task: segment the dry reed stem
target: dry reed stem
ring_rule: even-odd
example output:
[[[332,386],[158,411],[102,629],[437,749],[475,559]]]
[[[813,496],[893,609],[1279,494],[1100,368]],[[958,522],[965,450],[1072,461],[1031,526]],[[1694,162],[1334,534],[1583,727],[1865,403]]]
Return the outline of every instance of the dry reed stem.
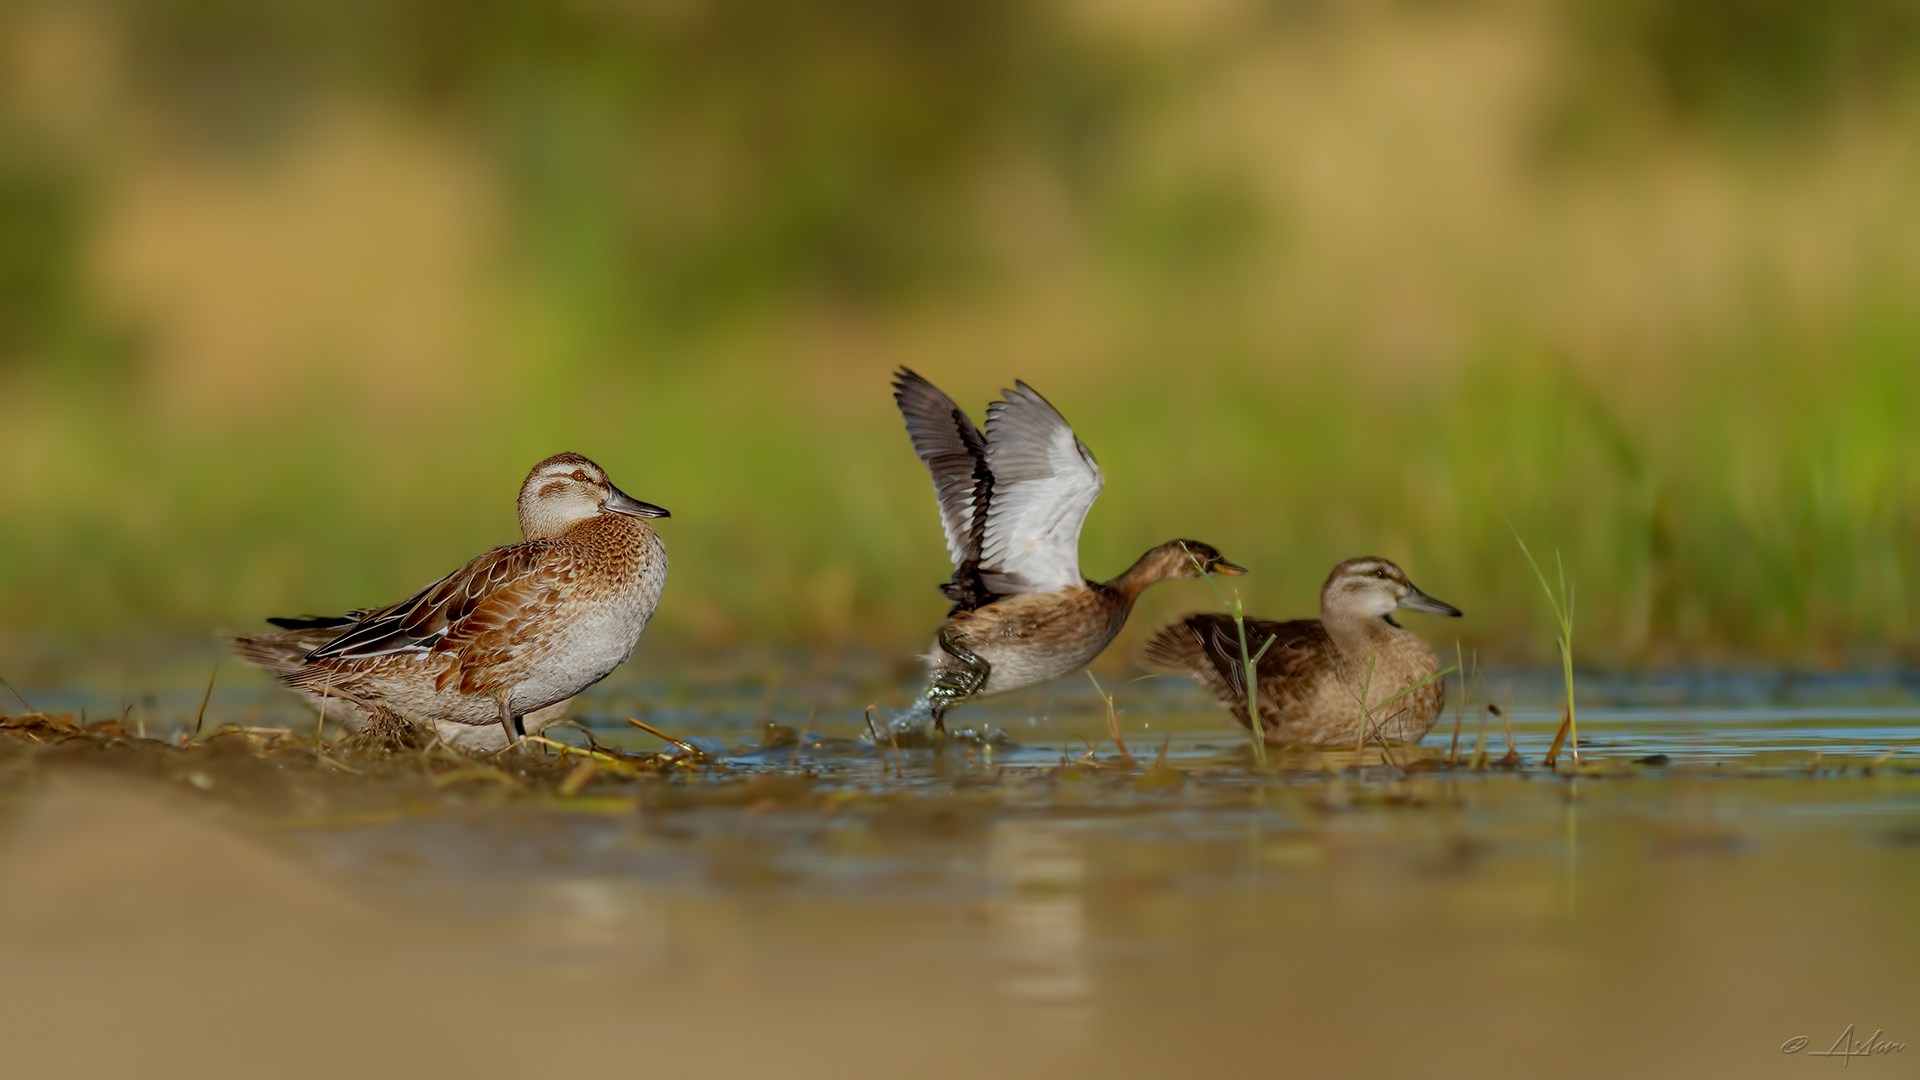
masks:
[[[4,687],[11,696],[20,703],[29,714],[37,713],[36,709],[8,682],[0,677],[0,687]]]
[[[1563,705],[1561,722],[1548,752],[1544,760],[1544,764],[1551,769],[1556,767],[1559,752],[1571,729],[1571,714],[1567,706]]]
[[[1496,705],[1489,704],[1488,709],[1502,720],[1504,736],[1508,750],[1507,760],[1517,761],[1519,757],[1511,731],[1510,719],[1507,712]]]
[[[626,717],[627,722],[640,729],[680,748],[687,753],[703,757],[707,755],[692,745],[667,734],[648,724],[631,717]]]
[[[1105,691],[1092,671],[1088,669],[1086,673],[1106,708],[1106,716],[1109,736],[1115,744],[1121,759],[1128,764],[1133,763],[1134,759],[1125,744],[1121,732],[1113,697]]]
[[[608,769],[627,775],[639,775],[640,771],[635,764],[602,750],[575,747],[538,735],[522,736],[516,745],[531,744],[548,747],[558,751],[563,760],[570,755],[577,755]]]
[[[866,725],[876,749],[883,761],[883,774],[893,771],[891,759],[881,741],[874,719],[877,704],[870,704],[863,712]]]
[[[218,664],[216,660],[210,673],[209,681],[201,704],[197,714],[192,738],[198,739],[200,735],[205,713],[208,707],[217,676]]]
[[[577,796],[598,770],[600,766],[592,757],[588,757],[573,768],[561,782],[557,790],[561,796],[569,798]]]

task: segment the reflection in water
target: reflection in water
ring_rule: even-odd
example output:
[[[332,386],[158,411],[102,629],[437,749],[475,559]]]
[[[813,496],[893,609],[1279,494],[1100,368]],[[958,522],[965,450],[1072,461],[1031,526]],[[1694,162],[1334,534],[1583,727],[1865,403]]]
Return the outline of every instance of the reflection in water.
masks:
[[[1084,829],[1071,824],[1010,820],[999,824],[990,832],[987,871],[991,893],[988,904],[989,935],[1003,968],[997,983],[1001,993],[1031,1025],[1058,1038],[1076,1040],[1085,1034],[1092,1017],[1092,982],[1087,967],[1085,912],[1086,845]]]
[[[654,888],[640,882],[613,878],[573,877],[548,882],[540,887],[534,906],[543,944],[556,950],[556,960],[590,965],[615,952],[627,958],[658,963],[667,951],[671,940],[670,907]]]
[[[1579,856],[1578,833],[1579,778],[1569,780],[1565,795],[1566,846],[1565,861],[1566,921],[1571,927],[1578,917],[1578,870]]]
[[[316,765],[309,750],[231,735],[177,747],[18,728],[0,732],[0,1024],[12,1075],[154,1075],[162,1054],[196,1076],[453,1075],[479,1079],[553,1072],[688,1076],[959,1077],[1371,1075],[1561,1075],[1763,1076],[1806,1065],[1778,1048],[1838,1013],[1837,1027],[1920,1015],[1920,932],[1909,903],[1920,881],[1920,769],[1834,744],[1829,753],[1690,768],[1629,766],[1619,745],[1593,754],[1591,775],[1428,769],[1400,779],[1279,774],[1257,789],[1231,761],[1192,769],[1176,788],[1141,770],[1005,766],[988,775],[916,775],[880,786],[835,782],[831,757],[802,779],[753,765],[610,785],[633,800],[550,796],[572,767],[530,758],[512,765],[529,791],[473,782],[435,787],[411,757],[347,756],[352,772]],[[205,1003],[216,1030],[147,1001]]]

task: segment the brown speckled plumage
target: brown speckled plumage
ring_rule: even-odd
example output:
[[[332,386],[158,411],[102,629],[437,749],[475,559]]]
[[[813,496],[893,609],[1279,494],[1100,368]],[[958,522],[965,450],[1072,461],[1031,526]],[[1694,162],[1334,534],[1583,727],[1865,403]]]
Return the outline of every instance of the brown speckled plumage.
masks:
[[[895,398],[917,452],[933,478],[955,574],[942,590],[954,603],[929,657],[933,677],[925,698],[936,725],[951,705],[979,694],[1008,690],[1064,675],[1092,661],[1120,632],[1140,591],[1155,581],[1210,572],[1243,573],[1210,545],[1190,540],[1169,542],[1147,552],[1125,573],[1105,584],[1086,580],[1078,570],[1078,539],[1082,522],[1105,482],[1091,454],[1051,404],[1022,382],[990,405],[984,435],[952,400],[919,375],[902,368],[895,378]]]
[[[1432,726],[1444,703],[1444,679],[1432,678],[1441,668],[1431,648],[1418,637],[1390,622],[1387,616],[1395,607],[1458,616],[1459,611],[1418,591],[1389,561],[1371,557],[1345,561],[1332,572],[1321,592],[1322,619],[1281,622],[1245,619],[1249,653],[1267,649],[1256,664],[1259,709],[1265,741],[1275,744],[1351,744],[1360,738],[1363,719],[1362,688],[1373,712],[1368,738],[1416,741]],[[1249,724],[1239,635],[1230,615],[1197,614],[1164,628],[1146,645],[1148,664],[1166,672],[1188,675],[1208,687],[1243,725]]]
[[[938,632],[950,644],[960,645],[991,665],[987,682],[976,693],[995,693],[1062,676],[1090,663],[1120,633],[1138,596],[1148,585],[1167,578],[1200,576],[1200,568],[1217,566],[1223,561],[1213,548],[1197,541],[1177,540],[1148,551],[1124,574],[1104,583],[1088,581],[1058,591],[1001,596],[980,607],[951,613]],[[965,667],[949,648],[937,644],[930,658],[936,675],[963,672]]]
[[[660,598],[666,571],[665,547],[641,517],[666,517],[664,510],[634,500],[609,483],[600,468],[579,455],[561,454],[540,463],[521,486],[520,514],[526,541],[489,551],[402,603],[330,619],[277,620],[287,632],[238,639],[240,656],[271,671],[329,717],[372,737],[399,740],[430,731],[455,744],[491,750],[507,744],[509,729],[534,730],[562,714],[565,700],[606,675],[629,656]]]

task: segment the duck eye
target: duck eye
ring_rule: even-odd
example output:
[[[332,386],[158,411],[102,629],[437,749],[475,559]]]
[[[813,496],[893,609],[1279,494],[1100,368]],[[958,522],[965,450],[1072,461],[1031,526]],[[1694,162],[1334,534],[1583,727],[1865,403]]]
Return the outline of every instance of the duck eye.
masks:
[[[1374,576],[1382,580],[1387,579],[1388,575],[1384,570],[1375,570]]]
[[[587,474],[582,470],[577,469],[572,473],[572,477],[575,481],[584,482],[588,479]]]

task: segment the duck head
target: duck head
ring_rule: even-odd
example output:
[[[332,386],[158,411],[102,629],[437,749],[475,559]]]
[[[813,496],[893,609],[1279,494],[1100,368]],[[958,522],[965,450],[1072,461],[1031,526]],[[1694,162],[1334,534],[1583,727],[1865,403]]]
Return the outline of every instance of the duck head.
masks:
[[[1165,553],[1164,562],[1170,563],[1163,577],[1195,578],[1214,573],[1237,577],[1247,573],[1247,569],[1229,561],[1214,547],[1203,542],[1183,539],[1174,541],[1155,550],[1154,554]]]
[[[533,468],[521,487],[518,504],[519,519],[525,540],[554,538],[577,523],[602,514],[614,514],[644,518],[664,518],[670,516],[666,509],[633,498],[612,484],[602,468],[582,455],[562,452],[546,459]]]
[[[1359,615],[1386,618],[1396,609],[1414,610],[1454,617],[1463,616],[1460,610],[1423,592],[1413,585],[1402,570],[1392,562],[1378,557],[1362,557],[1347,560],[1335,567],[1323,587],[1321,601],[1323,615]]]
[[[1108,587],[1130,598],[1135,597],[1149,584],[1170,578],[1195,578],[1211,573],[1238,575],[1246,573],[1245,569],[1228,561],[1211,545],[1192,540],[1175,540],[1152,549],[1142,555],[1129,570],[1107,583]]]

